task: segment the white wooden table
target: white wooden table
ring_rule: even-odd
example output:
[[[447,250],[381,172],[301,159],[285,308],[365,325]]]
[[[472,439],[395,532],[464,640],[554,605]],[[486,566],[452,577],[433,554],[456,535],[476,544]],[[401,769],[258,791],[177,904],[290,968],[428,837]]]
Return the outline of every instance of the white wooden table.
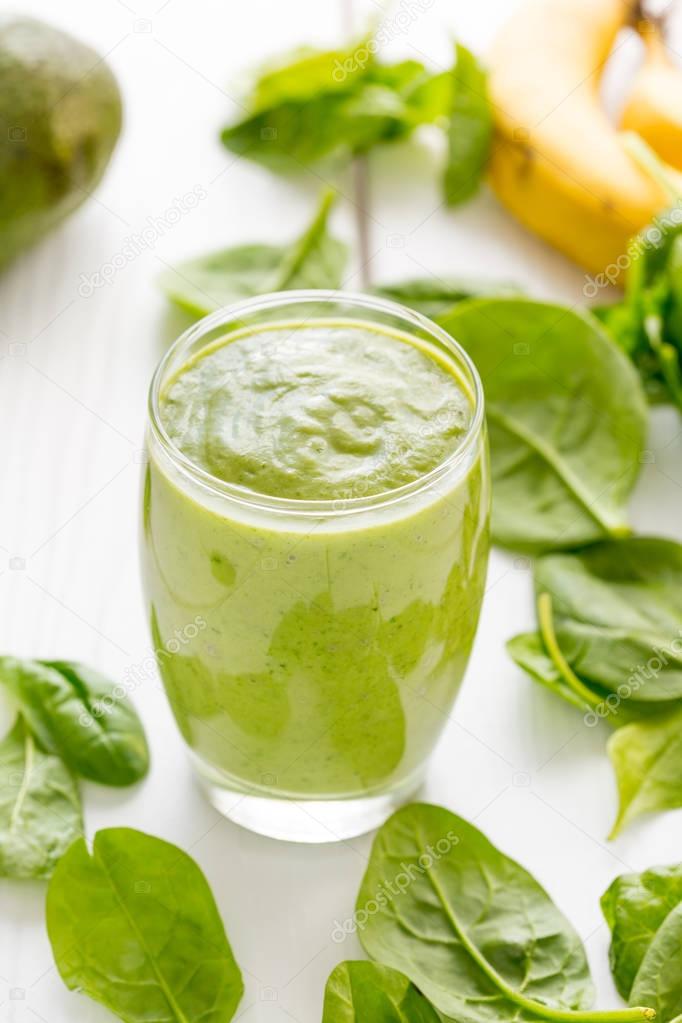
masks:
[[[121,84],[126,106],[124,134],[102,187],[60,230],[9,269],[0,284],[0,651],[18,655],[81,658],[116,677],[142,662],[151,652],[137,569],[138,494],[147,384],[151,371],[180,326],[154,282],[164,265],[221,245],[252,240],[285,240],[301,228],[313,207],[320,182],[311,174],[285,181],[227,153],[218,142],[218,130],[236,108],[232,100],[241,73],[266,56],[302,42],[338,43],[347,19],[342,0],[254,0],[228,4],[190,0],[23,0],[22,10],[58,23],[107,54]],[[522,676],[505,654],[504,639],[533,623],[528,561],[495,551],[491,561],[483,618],[464,689],[434,757],[425,796],[474,820],[501,848],[529,867],[570,915],[586,944],[603,1005],[617,1003],[606,960],[608,937],[597,900],[616,873],[682,858],[682,813],[668,813],[631,828],[615,844],[604,841],[615,807],[615,789],[602,730],[585,728],[580,716]],[[84,785],[87,832],[118,824],[138,827],[179,844],[196,857],[212,886],[248,987],[238,1017],[254,1023],[319,1022],[324,981],[336,962],[361,954],[355,939],[333,942],[334,921],[350,915],[371,839],[319,847],[286,846],[250,834],[221,819],[196,789],[157,676],[148,675],[134,693],[149,735],[154,765],[147,781],[129,792]],[[372,278],[458,273],[512,278],[536,295],[576,303],[581,297],[582,273],[516,226],[487,192],[456,213],[442,208],[433,149],[406,145],[381,151],[370,160]],[[45,930],[43,884],[0,881],[0,1022],[89,1023],[112,1018],[105,1010],[64,988],[55,970]],[[639,529],[682,539],[682,421],[670,410],[654,415],[650,451],[634,500],[633,517]],[[435,0],[394,40],[394,52],[446,66],[454,33],[482,53],[511,3],[506,0],[479,0],[474,5]],[[151,223],[152,243],[88,296],[87,281]],[[167,212],[198,185],[207,195],[179,219]],[[334,212],[335,229],[350,240],[355,226],[349,204]],[[622,66],[637,60],[634,39],[619,52]],[[357,272],[346,283],[358,287]]]

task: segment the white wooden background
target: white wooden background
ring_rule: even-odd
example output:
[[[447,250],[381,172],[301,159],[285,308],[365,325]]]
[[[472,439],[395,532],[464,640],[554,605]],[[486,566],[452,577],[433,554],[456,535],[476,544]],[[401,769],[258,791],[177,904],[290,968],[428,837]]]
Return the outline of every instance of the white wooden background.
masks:
[[[341,0],[252,0],[222,4],[199,0],[22,0],[22,10],[58,22],[109,56],[125,99],[125,130],[102,188],[60,230],[14,265],[0,281],[0,650],[18,655],[79,658],[115,676],[144,660],[150,649],[138,575],[137,531],[140,458],[149,374],[179,327],[154,282],[164,265],[224,244],[260,239],[285,240],[302,227],[312,208],[320,182],[312,173],[287,182],[230,155],[218,143],[218,129],[235,111],[235,85],[253,62],[303,41],[330,45],[340,40],[346,19]],[[682,858],[682,813],[669,813],[633,827],[614,844],[604,840],[615,809],[614,781],[604,751],[605,735],[522,676],[504,653],[504,640],[532,623],[530,568],[526,560],[494,552],[482,622],[463,692],[436,753],[425,795],[473,819],[498,845],[533,871],[573,920],[587,946],[603,1005],[617,1004],[606,961],[607,936],[597,899],[616,873]],[[212,886],[248,987],[238,1017],[251,1023],[317,1023],[325,978],[336,962],[360,954],[354,938],[334,944],[332,926],[351,912],[371,838],[322,847],[283,845],[246,833],[222,819],[197,793],[157,677],[148,677],[134,694],[151,742],[153,767],[148,780],[129,792],[83,786],[88,834],[111,825],[133,825],[178,843],[196,857]],[[370,241],[373,279],[448,272],[511,277],[535,294],[573,303],[580,300],[582,275],[511,221],[487,192],[457,213],[442,209],[433,150],[404,144],[372,156]],[[2,881],[0,885],[0,1022],[93,1023],[111,1018],[106,1011],[64,988],[54,968],[45,932],[43,884]],[[682,423],[673,411],[656,413],[649,447],[654,459],[645,467],[632,505],[637,528],[682,539]],[[483,53],[510,0],[480,0],[473,4],[434,0],[394,42],[395,54],[428,58],[436,67],[448,63],[454,34]],[[81,282],[113,259],[126,243],[198,185],[207,197],[158,235],[153,245],[87,298]],[[610,86],[639,58],[635,39],[622,46]],[[335,212],[335,230],[351,240],[354,226],[348,203]],[[377,2],[367,0],[366,12],[377,15]]]

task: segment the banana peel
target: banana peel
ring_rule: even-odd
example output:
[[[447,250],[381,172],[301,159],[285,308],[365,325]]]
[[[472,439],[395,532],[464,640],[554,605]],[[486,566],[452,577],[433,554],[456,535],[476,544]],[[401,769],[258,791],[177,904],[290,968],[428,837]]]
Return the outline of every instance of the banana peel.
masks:
[[[628,241],[669,204],[669,192],[633,159],[622,136],[609,121],[599,93],[602,74],[619,31],[631,22],[636,10],[635,0],[527,0],[505,25],[494,43],[489,62],[489,89],[495,117],[495,133],[489,169],[491,185],[500,200],[519,221],[593,274],[607,273],[612,281],[627,267]]]
[[[673,167],[682,169],[682,70],[670,59],[660,24],[654,21],[642,21],[636,26],[645,46],[644,60],[635,77],[621,115],[621,127],[625,130],[635,132],[647,142],[660,158]]]

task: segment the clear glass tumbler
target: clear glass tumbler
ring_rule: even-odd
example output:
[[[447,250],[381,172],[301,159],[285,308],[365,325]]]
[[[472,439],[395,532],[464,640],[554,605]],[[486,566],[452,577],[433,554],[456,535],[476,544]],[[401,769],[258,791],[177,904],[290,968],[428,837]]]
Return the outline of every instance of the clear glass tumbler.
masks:
[[[477,626],[487,565],[490,482],[481,383],[472,361],[451,337],[428,319],[396,304],[362,295],[310,291],[268,295],[218,311],[197,323],[175,342],[157,368],[150,389],[142,540],[143,570],[155,653],[170,704],[198,775],[212,803],[231,820],[260,833],[293,841],[327,842],[350,837],[377,826],[420,786],[429,756],[445,724],[462,679]],[[173,445],[160,416],[160,395],[178,370],[205,348],[270,324],[351,325],[358,322],[410,338],[451,370],[471,397],[471,420],[456,448],[443,462],[416,480],[379,494],[341,493],[333,500],[292,500],[261,494],[211,476]]]

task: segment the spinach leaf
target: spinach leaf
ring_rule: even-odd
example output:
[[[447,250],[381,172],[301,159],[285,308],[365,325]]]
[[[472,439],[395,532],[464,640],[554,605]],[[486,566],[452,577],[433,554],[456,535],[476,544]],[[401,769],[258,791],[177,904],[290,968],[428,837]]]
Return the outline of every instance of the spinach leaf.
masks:
[[[627,699],[629,705],[640,702],[657,704],[682,697],[682,545],[660,538],[635,537],[600,543],[573,554],[551,554],[537,559],[534,571],[536,594],[550,594],[557,640],[565,658],[577,675]]]
[[[346,51],[306,51],[282,60],[278,66],[257,78],[250,95],[245,98],[246,116],[224,130],[221,137],[225,146],[232,151],[268,166],[273,170],[287,172],[297,165],[308,165],[325,158],[348,159],[380,143],[405,137],[420,124],[432,121],[447,114],[451,102],[452,84],[450,73],[430,74],[421,63],[411,60],[392,65],[381,65],[374,61],[368,41],[364,39]]]
[[[441,1018],[430,1003],[404,975],[387,967],[364,961],[350,961],[339,964],[332,972],[326,984],[322,1023],[440,1023]]]
[[[633,703],[625,698],[578,675],[570,665],[559,645],[555,631],[551,597],[545,592],[538,600],[538,615],[540,626],[539,632],[521,634],[509,640],[506,645],[511,658],[536,681],[584,713],[586,722],[592,725],[601,719],[611,726],[616,727],[660,713],[661,707],[669,704]]]
[[[632,1001],[644,991],[664,1023],[676,1017],[682,1010],[682,973],[679,968],[682,951],[682,865],[649,869],[640,874],[623,875],[615,879],[602,897],[601,903],[612,937],[609,955],[611,967],[617,989],[624,999]]]
[[[81,803],[75,780],[59,758],[43,752],[20,716],[11,731],[0,744],[0,876],[18,879],[45,879],[49,877],[58,859],[82,832]]]
[[[459,279],[431,277],[375,286],[372,290],[374,294],[401,303],[430,318],[436,318],[450,312],[455,305],[464,300],[473,297],[496,296],[514,293],[518,290],[513,285],[503,282],[474,281],[465,278]]]
[[[595,310],[621,346],[633,360],[641,375],[651,401],[672,403],[682,410],[682,226],[677,209],[672,209],[657,216],[651,224],[632,239],[629,245],[630,267],[628,272],[624,299],[620,302]]]
[[[327,222],[334,199],[334,192],[325,192],[313,220],[300,237],[288,245],[246,244],[218,251],[182,264],[176,269],[167,269],[160,277],[161,286],[172,301],[194,315],[201,316],[239,300],[274,291],[297,289],[335,289],[340,287],[347,258],[347,246],[328,233]]]
[[[449,205],[459,204],[468,199],[477,191],[486,168],[492,142],[493,130],[493,117],[487,89],[487,75],[473,54],[464,45],[456,44],[456,64],[453,72],[454,82],[448,137],[448,159],[444,179],[445,196]]]
[[[2,657],[0,661],[0,681],[18,702],[26,722],[45,750],[62,758],[69,768],[84,777],[102,784],[117,786],[129,785],[141,779],[148,771],[149,757],[143,727],[131,703],[124,692],[119,693],[117,686],[103,675],[81,664],[70,662],[43,662]]]
[[[559,668],[548,652],[541,633],[519,635],[508,642],[507,649],[514,660],[536,680],[585,713],[592,715],[619,729],[608,741],[607,750],[615,772],[619,796],[619,811],[609,837],[615,838],[624,827],[642,813],[682,807],[682,705],[677,701],[661,704],[638,702],[622,699],[573,675],[572,681],[566,681],[574,673]]]
[[[146,1023],[150,1020],[226,1023],[233,1017],[243,992],[242,980],[208,883],[193,859],[174,845],[132,829],[116,828],[96,832],[91,855],[83,839],[76,841],[58,863],[47,892],[47,928],[57,968],[68,989],[81,991],[104,1005],[126,1023]]]
[[[548,554],[535,560],[535,585],[538,601],[539,633],[516,637],[508,643],[509,653],[531,676],[583,710],[595,710],[611,724],[620,725],[647,718],[660,718],[661,713],[675,707],[682,693],[682,545],[658,538],[637,537],[603,542],[571,554]]]
[[[441,807],[415,803],[398,811],[382,826],[376,837],[356,905],[356,918],[362,943],[369,956],[405,974],[440,1012],[461,1023],[481,1023],[518,1020],[572,1020],[572,1010],[585,1010],[592,1000],[593,990],[586,958],[579,937],[539,884],[522,867],[498,851],[475,827]],[[616,1013],[580,1012],[579,1020],[652,1019],[651,1010],[635,1009]]]
[[[616,837],[624,827],[642,814],[682,807],[682,704],[675,704],[672,709],[651,717],[647,720],[635,721],[621,728],[610,738],[607,748],[616,776],[619,796],[619,809],[610,837]]]
[[[585,712],[598,716],[619,729],[608,741],[607,750],[615,772],[619,797],[619,810],[610,838],[642,813],[682,807],[682,545],[658,538],[638,537],[599,543],[572,554],[550,554],[536,559],[535,584],[538,600],[539,633],[517,636],[507,644],[511,655],[532,677]]]
[[[507,650],[514,661],[536,681],[583,712],[589,712],[593,705],[591,700],[586,700],[567,682],[547,651],[540,632],[520,634],[509,640],[506,645]]]
[[[678,905],[667,917],[649,948],[635,980],[630,996],[633,1001],[645,997],[648,1003],[656,1009],[662,1021],[666,1023],[679,1018],[682,1011],[682,972],[679,965],[682,958],[682,906]]]
[[[463,345],[476,364],[483,381],[491,446],[493,485],[492,532],[497,543],[516,549],[541,550],[572,547],[628,532],[625,503],[638,475],[647,426],[646,401],[640,382],[630,362],[593,317],[558,306],[517,298],[468,300],[437,321]]]

